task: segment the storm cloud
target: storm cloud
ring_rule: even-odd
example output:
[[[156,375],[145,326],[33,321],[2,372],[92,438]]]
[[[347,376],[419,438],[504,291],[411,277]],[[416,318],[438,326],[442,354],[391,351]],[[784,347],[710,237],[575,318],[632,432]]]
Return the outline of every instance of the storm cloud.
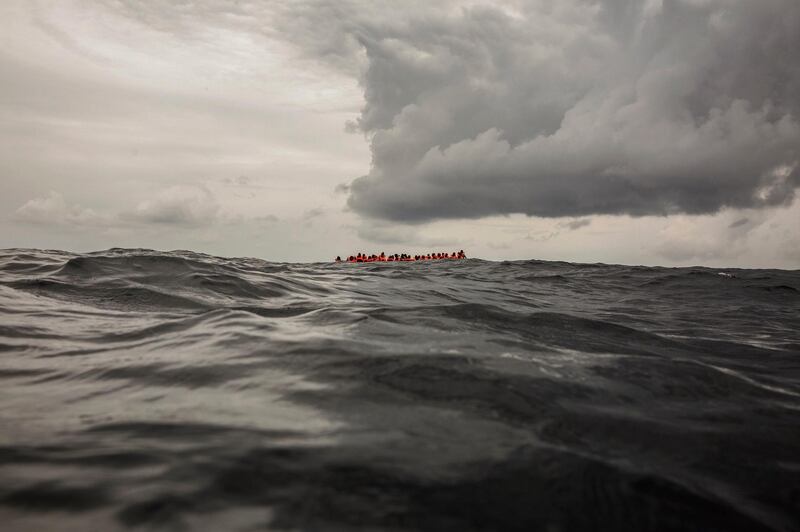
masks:
[[[349,185],[348,205],[363,216],[415,223],[447,218],[470,218],[513,213],[549,217],[603,214],[653,215],[713,213],[725,207],[754,208],[790,204],[800,181],[800,66],[795,55],[800,46],[800,4],[795,0],[734,1],[728,0],[569,0],[561,2],[511,2],[502,6],[454,3],[397,8],[387,5],[369,8],[353,3],[308,2],[282,13],[283,27],[292,29],[292,38],[317,57],[339,65],[359,64],[366,103],[356,125],[370,138],[372,170]]]

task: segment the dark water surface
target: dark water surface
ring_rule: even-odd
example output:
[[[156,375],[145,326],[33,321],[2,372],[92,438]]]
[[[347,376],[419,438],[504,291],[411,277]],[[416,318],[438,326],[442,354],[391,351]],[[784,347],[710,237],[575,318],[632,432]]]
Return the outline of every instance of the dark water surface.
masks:
[[[530,261],[352,264],[280,264],[251,259],[223,259],[196,253],[117,249],[84,255],[34,250],[0,250],[0,530],[295,530],[799,530],[800,517],[800,271],[673,269]]]

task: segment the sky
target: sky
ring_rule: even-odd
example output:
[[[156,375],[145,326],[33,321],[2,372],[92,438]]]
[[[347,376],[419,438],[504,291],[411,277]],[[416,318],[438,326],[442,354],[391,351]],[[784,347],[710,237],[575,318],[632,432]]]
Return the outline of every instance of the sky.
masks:
[[[574,0],[397,2],[330,0],[3,0],[0,13],[0,246],[88,251],[117,247],[194,250],[224,256],[246,256],[278,261],[322,261],[357,252],[415,253],[464,249],[471,256],[492,259],[536,259],[655,265],[800,268],[800,47],[800,4],[795,0]]]

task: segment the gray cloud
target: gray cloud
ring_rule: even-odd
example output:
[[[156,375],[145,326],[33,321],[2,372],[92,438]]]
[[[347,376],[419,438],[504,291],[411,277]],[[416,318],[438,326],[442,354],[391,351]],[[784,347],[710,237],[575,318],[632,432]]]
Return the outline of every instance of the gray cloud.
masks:
[[[686,219],[679,220],[672,224],[660,236],[654,249],[660,256],[673,262],[682,263],[693,261],[707,262],[720,258],[730,260],[745,254],[753,245],[752,238],[759,238],[755,234],[768,218],[769,213],[763,211],[751,212],[749,216],[737,219],[735,211],[729,211],[718,216],[704,227],[702,231],[697,231],[697,227]]]
[[[152,198],[140,202],[135,209],[114,214],[100,214],[89,208],[68,202],[60,192],[51,191],[45,196],[29,200],[15,210],[11,217],[12,221],[38,225],[53,225],[105,227],[141,224],[197,226],[206,225],[218,220],[219,208],[217,200],[207,188],[200,186],[172,186],[161,191]]]
[[[401,245],[420,244],[420,236],[418,232],[412,228],[395,224],[376,223],[368,224],[360,224],[356,229],[358,237],[366,241],[377,244],[386,245],[403,244]]]
[[[46,196],[32,199],[27,201],[14,212],[11,217],[13,221],[39,225],[97,225],[107,222],[106,218],[91,209],[68,203],[60,192],[50,191]]]
[[[246,187],[252,185],[252,179],[248,176],[240,175],[235,178],[229,177],[223,178],[222,182],[229,185]]]
[[[557,4],[534,0],[497,6],[461,6],[453,2],[396,7],[391,4],[368,7],[347,2],[309,1],[280,13],[283,26],[292,29],[292,40],[312,55],[339,64],[359,64],[366,102],[357,124],[370,140],[373,160],[372,171],[350,184],[348,205],[368,217],[408,222],[514,213],[550,217],[607,214],[649,215],[713,213],[724,207],[759,207],[789,204],[800,182],[800,76],[795,53],[800,47],[800,4],[795,0],[666,0],[662,1],[568,0]]]
[[[569,229],[570,230],[575,230],[591,225],[591,219],[583,218],[585,219],[578,219],[566,222],[563,222],[559,224],[560,227]]]
[[[741,218],[729,224],[727,228],[732,229],[743,226],[749,223],[750,220],[747,218]]]
[[[162,191],[154,198],[141,202],[134,211],[123,213],[122,217],[126,219],[140,222],[160,224],[189,225],[187,226],[209,224],[217,219],[219,208],[217,201],[207,188],[199,186],[173,186]]]
[[[301,218],[304,222],[309,222],[323,215],[324,215],[325,211],[322,207],[318,207],[306,210],[302,215]]]
[[[264,223],[271,224],[279,222],[280,220],[277,216],[273,215],[262,215],[264,216],[259,216],[254,218],[254,221],[261,223]]]
[[[377,220],[364,220],[357,226],[352,228],[360,239],[375,244],[384,246],[401,245],[410,247],[404,252],[410,252],[411,249],[430,248],[441,248],[448,249],[456,245],[464,246],[465,244],[454,239],[431,236],[427,236],[419,231],[418,227],[405,224],[399,224]]]
[[[210,191],[203,187],[195,186],[174,186],[166,189],[152,199],[141,202],[133,212],[127,213],[127,217],[131,219],[144,222],[166,224],[199,225],[210,223],[216,219],[219,209],[219,205]]]

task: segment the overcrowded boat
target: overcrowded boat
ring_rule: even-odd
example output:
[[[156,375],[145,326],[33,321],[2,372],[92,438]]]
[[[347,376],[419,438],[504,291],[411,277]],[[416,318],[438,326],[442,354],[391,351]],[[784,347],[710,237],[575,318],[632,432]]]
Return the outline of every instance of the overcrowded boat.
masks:
[[[336,257],[335,262],[361,263],[364,262],[409,262],[422,261],[445,260],[452,260],[467,259],[465,251],[461,250],[457,252],[454,251],[448,254],[447,252],[437,252],[418,255],[412,255],[403,253],[399,254],[391,254],[387,255],[383,252],[369,255],[363,253],[359,253],[352,255],[343,260],[340,255]]]

